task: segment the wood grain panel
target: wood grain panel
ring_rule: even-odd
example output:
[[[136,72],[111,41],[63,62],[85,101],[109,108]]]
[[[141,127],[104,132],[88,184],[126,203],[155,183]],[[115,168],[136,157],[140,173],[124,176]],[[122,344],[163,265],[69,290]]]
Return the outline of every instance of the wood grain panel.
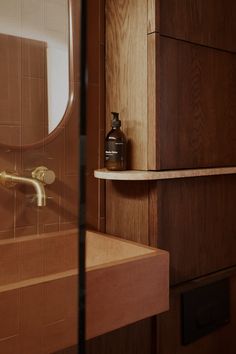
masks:
[[[235,95],[236,91],[236,56],[232,54],[186,43],[179,41],[162,37],[160,45],[160,81],[160,151],[161,169],[171,169],[228,166],[236,164],[236,143],[235,136],[236,122],[234,118],[236,111]]]
[[[230,315],[231,319],[229,324],[220,328],[206,336],[186,346],[181,345],[181,330],[180,295],[178,294],[172,293],[171,300],[171,308],[169,312],[159,316],[159,329],[158,354],[199,354],[199,353],[206,354],[219,354],[224,353],[231,354],[235,354],[235,342],[236,320],[236,305],[235,301],[236,291],[236,276],[230,278]]]
[[[70,347],[65,349],[61,351],[56,352],[55,354],[76,354],[80,353],[78,351],[78,347],[76,346],[72,346],[74,347]]]
[[[158,209],[157,213],[158,217],[158,247],[168,250],[170,253],[170,265],[171,285],[175,284],[207,274],[236,264],[236,225],[234,212],[235,208],[236,188],[236,176],[226,176],[202,177],[183,180],[162,181],[157,183],[158,205]]]
[[[147,132],[147,2],[142,0],[129,0],[125,1],[109,0],[106,3],[106,103],[106,111],[107,131],[111,129],[111,111],[120,112],[120,116],[123,130],[129,140],[128,167],[135,169],[147,169],[147,143],[148,139]]]
[[[159,31],[160,21],[160,1],[162,0],[147,0],[148,2],[148,8],[147,31],[148,35],[149,33],[153,33],[155,31]]]
[[[148,138],[147,144],[148,162],[148,170],[159,169],[160,165],[160,144],[159,129],[160,103],[160,63],[159,59],[160,43],[159,37],[154,33],[147,35],[147,53],[148,67],[147,94],[148,98],[147,105],[147,114],[148,124],[147,128]]]
[[[105,196],[104,192],[105,186],[105,182],[95,180],[93,176],[93,171],[99,166],[104,166],[105,113],[105,38],[104,21],[105,5],[103,0],[98,1],[94,0],[88,0],[88,56],[88,101],[87,134],[87,155],[86,194],[87,202],[89,206],[86,218],[87,226],[93,229],[103,231],[105,227],[104,223],[105,215]],[[96,56],[97,60],[93,60]]]
[[[148,183],[148,205],[149,215],[148,217],[149,221],[148,225],[149,231],[148,230],[149,240],[149,245],[155,248],[158,243],[158,234],[159,218],[158,211],[159,195],[156,182],[155,181],[151,181],[149,182]]]
[[[148,225],[148,182],[112,182],[108,181],[106,184],[106,231],[114,235],[139,242],[145,244],[149,244]],[[155,349],[155,345],[153,345],[153,323],[152,319],[147,319],[98,337],[88,341],[88,354],[119,354],[123,353],[128,354],[156,354]]]
[[[149,244],[148,231],[148,184],[145,182],[129,182],[125,181],[111,182],[106,182],[106,232],[117,236],[145,244]]]
[[[151,323],[150,319],[147,319],[128,326],[120,329],[106,334],[93,339],[88,341],[88,354],[122,354],[120,353],[129,354],[155,354],[152,352],[151,339]]]
[[[233,0],[190,0],[161,0],[161,34],[205,45],[236,52],[236,45],[235,41],[236,31],[236,23],[235,19],[236,7],[236,2]]]

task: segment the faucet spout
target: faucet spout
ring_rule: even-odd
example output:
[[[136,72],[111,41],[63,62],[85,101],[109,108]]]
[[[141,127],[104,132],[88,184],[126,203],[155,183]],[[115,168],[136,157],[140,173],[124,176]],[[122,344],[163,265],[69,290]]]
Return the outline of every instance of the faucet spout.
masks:
[[[7,187],[11,187],[18,183],[23,184],[29,185],[33,187],[35,189],[36,195],[37,206],[41,207],[46,206],[46,196],[45,189],[43,183],[36,179],[32,178],[23,177],[8,173],[4,171],[0,173],[0,183],[6,186]]]

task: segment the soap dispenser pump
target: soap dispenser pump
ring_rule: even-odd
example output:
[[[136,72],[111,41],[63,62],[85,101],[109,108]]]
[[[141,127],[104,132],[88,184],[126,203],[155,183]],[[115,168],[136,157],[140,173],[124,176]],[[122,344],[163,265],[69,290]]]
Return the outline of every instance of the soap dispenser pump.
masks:
[[[121,122],[119,118],[119,113],[115,112],[111,112],[112,116],[112,128],[107,135],[105,141],[105,167],[110,170],[117,170],[117,171],[126,169],[126,139],[125,134],[121,131],[120,126],[121,128]]]

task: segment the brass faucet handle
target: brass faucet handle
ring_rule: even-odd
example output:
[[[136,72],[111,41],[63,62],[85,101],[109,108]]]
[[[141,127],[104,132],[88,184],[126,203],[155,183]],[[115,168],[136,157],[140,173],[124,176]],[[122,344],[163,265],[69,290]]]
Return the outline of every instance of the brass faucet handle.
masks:
[[[32,173],[32,177],[40,181],[44,184],[52,184],[55,180],[56,177],[54,171],[48,169],[47,167],[43,166],[38,166]]]

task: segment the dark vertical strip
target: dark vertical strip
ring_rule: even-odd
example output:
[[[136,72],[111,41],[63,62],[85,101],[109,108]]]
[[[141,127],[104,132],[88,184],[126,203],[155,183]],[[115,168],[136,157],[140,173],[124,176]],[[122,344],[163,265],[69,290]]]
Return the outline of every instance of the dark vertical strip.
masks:
[[[86,226],[85,214],[86,206],[86,196],[85,194],[86,188],[86,125],[87,92],[87,60],[86,56],[87,52],[87,0],[81,0],[81,19],[80,64],[80,117],[79,148],[79,164],[80,168],[79,189],[79,322],[79,338],[78,342],[79,346],[79,354],[86,354],[85,343],[86,319],[86,281],[85,262],[86,246],[85,241],[86,236],[85,232]]]

